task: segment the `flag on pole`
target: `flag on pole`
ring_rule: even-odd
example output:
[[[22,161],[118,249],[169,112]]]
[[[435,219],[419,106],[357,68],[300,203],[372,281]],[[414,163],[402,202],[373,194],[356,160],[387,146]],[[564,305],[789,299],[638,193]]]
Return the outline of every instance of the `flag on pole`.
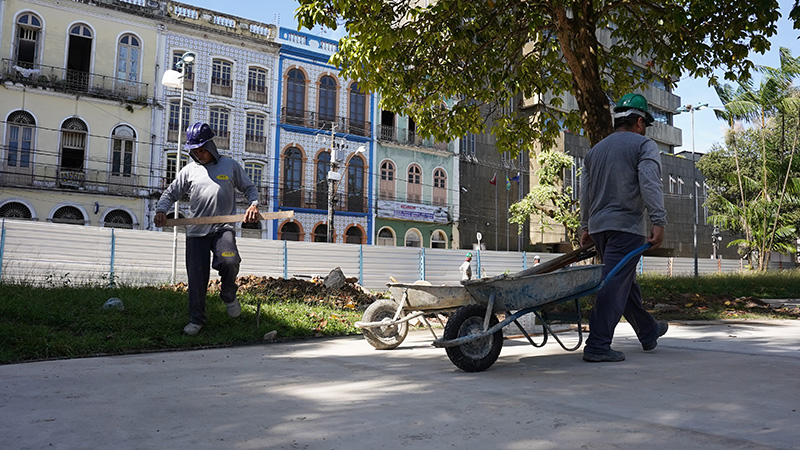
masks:
[[[495,172],[492,178],[489,183],[493,185],[496,185],[496,172]]]
[[[507,173],[505,177],[506,179],[506,189],[509,190],[511,189],[511,183],[509,179],[509,178]]]
[[[511,181],[514,181],[519,182],[520,180],[520,173],[518,172],[515,176],[511,178]]]

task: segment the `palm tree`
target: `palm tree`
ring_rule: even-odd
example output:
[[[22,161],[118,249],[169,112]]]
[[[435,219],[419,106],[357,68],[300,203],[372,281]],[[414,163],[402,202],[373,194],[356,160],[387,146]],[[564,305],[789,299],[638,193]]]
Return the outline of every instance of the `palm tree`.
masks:
[[[791,148],[782,185],[777,193],[777,207],[772,211],[771,205],[775,202],[775,193],[768,182],[774,178],[775,172],[768,158],[767,145],[768,121],[777,116],[785,117],[795,115],[800,108],[800,99],[792,82],[800,73],[800,58],[793,58],[789,49],[780,48],[780,65],[778,69],[765,66],[758,66],[757,70],[764,75],[757,90],[751,81],[742,82],[735,91],[727,85],[716,90],[724,105],[724,111],[717,111],[717,116],[728,120],[731,125],[735,119],[755,124],[759,129],[761,157],[759,192],[757,199],[746,200],[744,192],[745,178],[741,173],[734,143],[734,151],[737,167],[737,175],[741,197],[741,205],[736,206],[745,234],[745,241],[739,242],[754,249],[747,253],[752,254],[754,250],[757,255],[757,268],[764,271],[769,261],[769,250],[773,249],[775,236],[786,230],[784,226],[779,227],[780,213],[787,194],[792,192],[800,183],[791,177],[796,141]],[[774,217],[771,230],[767,229],[770,217]],[[798,115],[798,126],[800,126],[800,115]],[[727,213],[735,212],[735,209],[730,209]]]

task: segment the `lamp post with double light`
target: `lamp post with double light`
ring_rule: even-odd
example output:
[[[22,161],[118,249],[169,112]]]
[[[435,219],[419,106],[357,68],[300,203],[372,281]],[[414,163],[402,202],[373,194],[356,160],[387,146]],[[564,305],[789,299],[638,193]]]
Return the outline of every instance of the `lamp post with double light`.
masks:
[[[708,107],[708,103],[699,103],[697,104],[690,104],[684,105],[676,109],[677,113],[689,112],[691,119],[691,135],[692,145],[691,149],[692,161],[692,171],[694,204],[693,213],[693,247],[694,269],[694,275],[696,278],[699,274],[698,269],[697,229],[698,227],[698,209],[697,180],[696,171],[695,148],[695,137],[694,116],[694,112]]]
[[[178,114],[178,128],[177,143],[176,166],[176,176],[180,172],[182,159],[181,138],[184,131],[182,128],[185,88],[184,80],[187,66],[192,64],[196,58],[196,54],[192,52],[185,52],[176,64],[179,71],[173,70],[168,70],[164,72],[161,82],[162,86],[169,88],[180,90],[180,96]],[[173,243],[171,283],[176,284],[177,258],[177,226],[173,226]],[[179,200],[174,203],[174,218],[178,220],[179,212]]]

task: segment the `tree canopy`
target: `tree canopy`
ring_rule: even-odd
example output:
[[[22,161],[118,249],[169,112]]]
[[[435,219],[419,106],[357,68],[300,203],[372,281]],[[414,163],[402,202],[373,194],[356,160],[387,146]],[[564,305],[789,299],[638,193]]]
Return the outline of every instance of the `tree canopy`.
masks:
[[[750,51],[765,53],[779,17],[777,0],[753,0],[746,2],[719,2],[712,0],[573,0],[532,1],[528,0],[440,0],[425,2],[417,0],[300,0],[297,17],[301,27],[320,25],[334,29],[343,25],[348,30],[331,62],[341,68],[343,76],[358,80],[361,87],[381,94],[381,107],[416,118],[420,131],[442,140],[490,130],[496,136],[498,151],[516,152],[550,148],[564,128],[587,135],[592,145],[613,131],[608,105],[623,94],[661,79],[668,84],[683,75],[714,78],[713,69],[724,68],[726,80],[738,80],[747,77],[754,64],[747,59]],[[533,115],[522,114],[513,107],[522,99],[534,99]],[[571,94],[577,102],[577,110],[564,105],[564,94]],[[489,106],[492,118],[487,122],[480,108]]]

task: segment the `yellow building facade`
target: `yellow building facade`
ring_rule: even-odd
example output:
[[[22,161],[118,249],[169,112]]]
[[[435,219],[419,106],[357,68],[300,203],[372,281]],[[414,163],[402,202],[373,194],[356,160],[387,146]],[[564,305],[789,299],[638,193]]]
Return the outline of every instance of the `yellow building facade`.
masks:
[[[156,61],[159,50],[159,25],[153,18],[156,11],[132,2],[29,1],[5,0],[0,5],[0,56],[0,116],[3,120],[0,153],[0,217],[6,217],[110,227],[145,228],[145,199],[152,195],[153,153],[152,143],[153,99],[157,74]]]

